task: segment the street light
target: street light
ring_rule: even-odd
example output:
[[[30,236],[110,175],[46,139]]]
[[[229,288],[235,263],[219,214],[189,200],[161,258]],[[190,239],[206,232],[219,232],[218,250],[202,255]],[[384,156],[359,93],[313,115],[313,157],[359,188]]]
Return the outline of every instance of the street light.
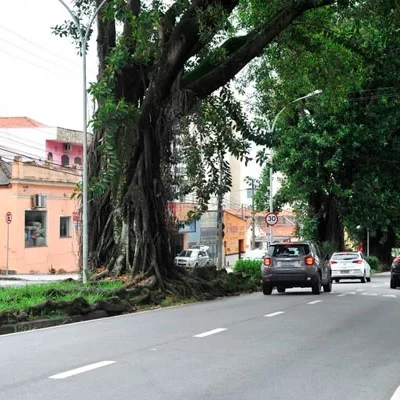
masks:
[[[87,177],[88,173],[87,158],[87,81],[86,50],[88,38],[91,26],[100,10],[103,7],[107,0],[103,0],[97,8],[86,26],[81,25],[79,19],[63,0],[58,0],[66,9],[70,14],[79,34],[79,37],[81,42],[82,64],[83,113],[83,154],[82,185],[82,280],[85,285],[87,282],[88,256],[88,181]],[[85,34],[83,35],[82,31],[83,26],[85,28]]]
[[[269,203],[270,213],[274,212],[273,211],[273,171],[272,160],[273,154],[273,150],[271,147],[271,157],[270,178]],[[306,99],[315,95],[322,93],[322,89],[318,89],[304,96],[298,98],[290,102],[294,103],[301,100]],[[273,121],[272,126],[269,127],[268,132],[268,133],[272,133],[274,132],[276,123],[278,119],[281,114],[286,108],[286,106],[285,106],[278,112]],[[269,236],[270,244],[272,244],[273,240],[273,229],[271,224],[269,227]]]

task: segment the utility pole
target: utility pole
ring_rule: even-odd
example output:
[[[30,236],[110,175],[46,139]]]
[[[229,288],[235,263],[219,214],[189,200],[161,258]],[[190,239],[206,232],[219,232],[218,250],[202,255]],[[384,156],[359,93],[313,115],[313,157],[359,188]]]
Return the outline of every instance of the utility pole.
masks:
[[[270,179],[269,198],[269,203],[270,213],[274,212],[273,211],[273,167],[271,166],[270,169],[269,168],[270,175]],[[273,226],[271,225],[269,225],[269,238],[270,246],[273,242]],[[271,164],[272,165],[272,149],[271,151]]]
[[[223,156],[221,152],[220,157],[220,169],[219,188],[217,200],[217,225],[218,231],[217,236],[218,234],[217,243],[217,270],[222,270],[223,248],[223,202],[222,185],[223,181],[222,177],[223,165]]]
[[[252,232],[251,249],[253,250],[255,247],[255,211],[254,192],[254,179],[251,180],[252,188]]]

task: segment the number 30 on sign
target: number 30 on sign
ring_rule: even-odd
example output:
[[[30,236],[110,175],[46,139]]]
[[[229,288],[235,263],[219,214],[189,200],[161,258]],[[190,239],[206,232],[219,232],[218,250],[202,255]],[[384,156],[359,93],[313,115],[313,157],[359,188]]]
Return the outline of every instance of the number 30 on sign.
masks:
[[[273,225],[277,224],[278,220],[278,215],[270,212],[271,213],[267,213],[265,217],[265,220],[267,224],[268,225],[274,226]]]

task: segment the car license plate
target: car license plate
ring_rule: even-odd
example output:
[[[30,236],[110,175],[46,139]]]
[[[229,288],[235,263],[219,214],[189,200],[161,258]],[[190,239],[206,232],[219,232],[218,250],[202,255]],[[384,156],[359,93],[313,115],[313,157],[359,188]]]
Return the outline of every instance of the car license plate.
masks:
[[[295,261],[288,263],[289,262],[279,261],[278,260],[277,265],[278,267],[285,268],[289,268],[298,267],[300,266],[300,262],[299,261]]]
[[[341,270],[341,272],[340,270],[341,274],[347,274],[351,271],[347,270]]]

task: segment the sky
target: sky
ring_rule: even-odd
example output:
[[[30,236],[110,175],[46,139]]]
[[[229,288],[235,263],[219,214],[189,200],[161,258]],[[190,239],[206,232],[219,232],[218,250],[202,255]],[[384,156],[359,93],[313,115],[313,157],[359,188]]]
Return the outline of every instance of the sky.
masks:
[[[27,116],[46,125],[82,130],[82,59],[77,53],[74,45],[69,38],[59,38],[52,33],[51,27],[71,18],[67,11],[58,0],[14,0],[8,1],[0,0],[0,116]],[[88,81],[95,81],[97,65],[95,37],[94,34],[90,44],[88,56]]]

